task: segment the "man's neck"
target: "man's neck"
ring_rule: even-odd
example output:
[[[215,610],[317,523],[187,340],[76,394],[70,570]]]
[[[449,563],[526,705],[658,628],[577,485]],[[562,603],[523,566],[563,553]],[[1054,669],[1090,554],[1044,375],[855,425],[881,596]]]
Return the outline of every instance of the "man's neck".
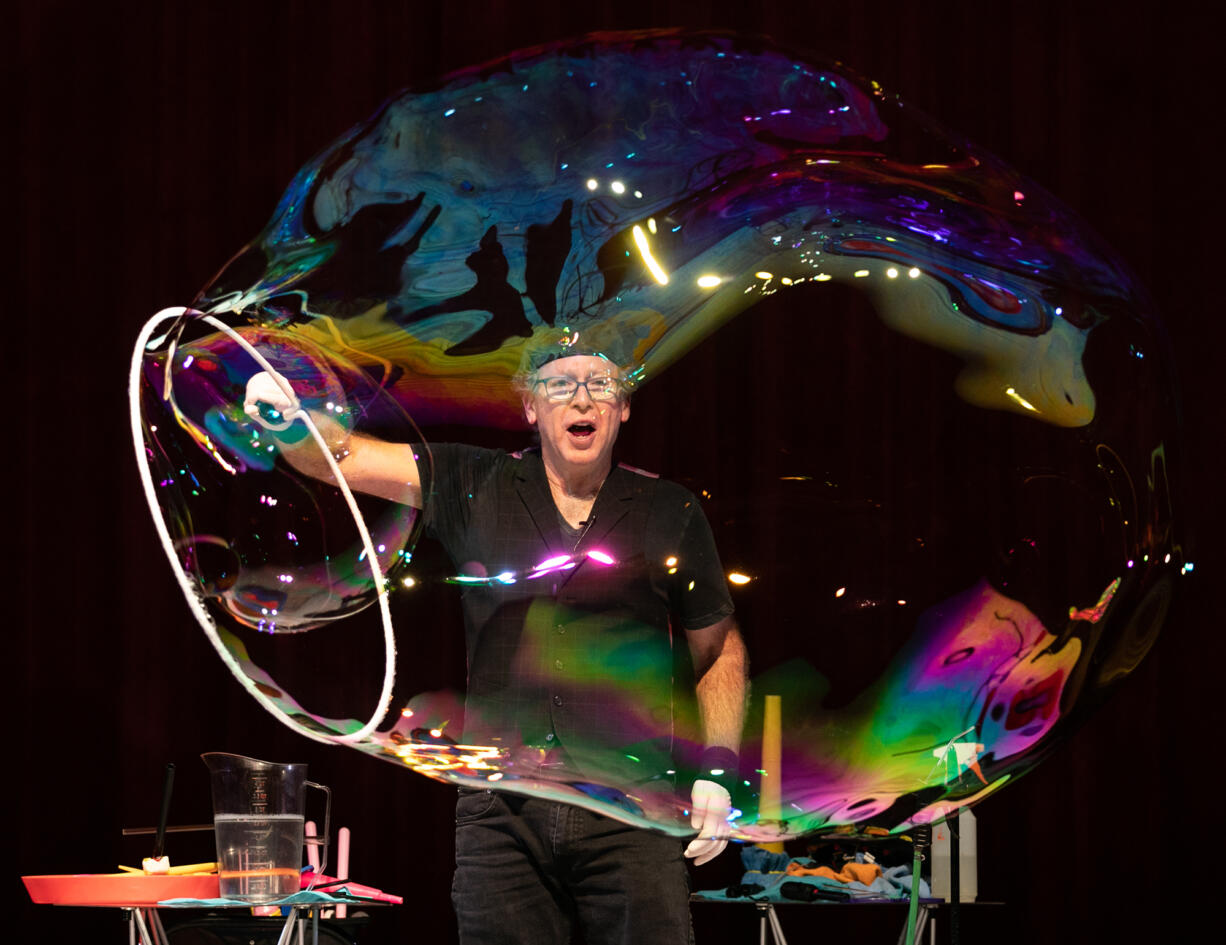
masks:
[[[546,476],[552,492],[557,496],[580,501],[594,499],[611,470],[612,466],[611,459],[599,465],[577,468],[562,468],[560,464],[552,463],[549,456],[542,453]]]
[[[597,496],[611,469],[611,462],[590,470],[586,469],[568,476],[562,474],[545,462],[546,475],[555,505],[562,516],[573,526],[577,526],[590,520],[592,510]]]

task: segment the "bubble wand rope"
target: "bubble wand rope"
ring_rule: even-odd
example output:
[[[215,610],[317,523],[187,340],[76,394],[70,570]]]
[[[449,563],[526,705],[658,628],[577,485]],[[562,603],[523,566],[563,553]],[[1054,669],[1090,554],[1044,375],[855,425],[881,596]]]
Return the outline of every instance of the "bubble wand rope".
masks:
[[[375,584],[384,632],[385,666],[383,685],[376,711],[360,729],[344,735],[323,735],[302,725],[273,702],[243,670],[219,636],[213,619],[198,588],[187,575],[175,554],[172,540],[160,512],[146,453],[139,411],[139,384],[142,359],[157,326],[168,319],[178,319],[191,310],[184,307],[171,307],[156,313],[142,328],[134,348],[129,377],[129,402],[132,433],[143,489],[160,541],[193,613],[221,658],[251,695],[271,714],[288,727],[313,740],[325,743],[353,743],[368,737],[390,708],[395,675],[395,639],[391,621],[386,584],[368,529],[347,482],[326,443],[306,411],[299,408],[287,419],[301,419],[321,451],[354,519]],[[198,313],[205,322],[221,331],[237,343],[271,376],[276,377],[276,371],[263,356],[233,329],[211,316]],[[298,402],[292,390],[282,389],[294,403]]]

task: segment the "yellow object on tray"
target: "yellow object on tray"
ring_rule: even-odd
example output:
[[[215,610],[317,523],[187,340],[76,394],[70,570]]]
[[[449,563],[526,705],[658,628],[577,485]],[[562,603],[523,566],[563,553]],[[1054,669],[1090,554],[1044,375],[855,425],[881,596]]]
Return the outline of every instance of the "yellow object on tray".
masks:
[[[130,874],[155,875],[186,875],[206,873],[216,873],[219,865],[215,862],[209,862],[169,867],[165,870],[155,873],[151,871],[120,864],[118,868],[122,872],[118,874],[99,874],[102,875],[126,875]]]

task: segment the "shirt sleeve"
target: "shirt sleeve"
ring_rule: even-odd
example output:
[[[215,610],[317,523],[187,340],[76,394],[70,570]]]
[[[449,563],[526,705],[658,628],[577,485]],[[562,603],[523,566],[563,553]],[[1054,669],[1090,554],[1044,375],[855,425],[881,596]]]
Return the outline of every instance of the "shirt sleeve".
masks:
[[[683,529],[678,558],[678,570],[673,588],[673,607],[679,615],[682,626],[687,630],[697,630],[714,624],[734,613],[734,607],[710,525],[697,499],[691,495],[689,513]]]
[[[430,447],[432,462],[432,475],[424,503],[426,534],[448,547],[466,531],[471,510],[473,493],[478,481],[493,459],[492,451],[460,444],[438,444]]]

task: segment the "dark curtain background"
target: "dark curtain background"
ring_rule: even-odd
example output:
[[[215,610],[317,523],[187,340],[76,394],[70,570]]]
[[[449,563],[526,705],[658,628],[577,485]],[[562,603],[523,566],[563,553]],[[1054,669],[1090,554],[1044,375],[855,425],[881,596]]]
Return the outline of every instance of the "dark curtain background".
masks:
[[[979,807],[980,897],[1006,903],[966,919],[964,940],[984,942],[1171,941],[1180,923],[1207,916],[1223,849],[1216,830],[1223,709],[1218,671],[1226,655],[1216,596],[1224,560],[1218,549],[1223,328],[1216,256],[1222,185],[1218,164],[1220,44],[1200,3],[879,4],[616,2],[121,2],[102,4],[24,0],[8,24],[7,205],[15,207],[3,318],[9,324],[7,445],[19,475],[10,481],[9,610],[12,751],[4,833],[17,837],[7,889],[19,926],[40,927],[39,941],[124,941],[115,913],[29,905],[19,874],[112,870],[148,854],[148,841],[121,839],[120,826],[155,822],[164,763],[179,765],[172,821],[205,822],[211,814],[200,751],[225,750],[309,763],[312,778],[333,786],[337,822],[353,828],[353,876],[405,895],[411,904],[376,915],[367,941],[454,940],[449,901],[452,789],[345,749],[320,747],[285,730],[238,689],[190,616],[156,541],[138,486],[124,390],[130,348],[141,322],[161,307],[185,303],[263,224],[293,172],[313,154],[399,87],[518,48],[598,29],[677,25],[759,31],[846,63],[1000,155],[1081,212],[1143,278],[1169,325],[1183,386],[1182,527],[1196,570],[1155,649],[1111,701],[1038,770]],[[404,635],[424,679],[463,675],[457,628],[450,614]],[[895,918],[865,937],[875,917],[793,909],[783,916],[793,941],[820,934],[891,940]],[[697,909],[700,942],[751,941],[756,918]],[[174,840],[176,862],[212,859],[209,836]],[[736,880],[735,855],[699,873],[703,887]]]

